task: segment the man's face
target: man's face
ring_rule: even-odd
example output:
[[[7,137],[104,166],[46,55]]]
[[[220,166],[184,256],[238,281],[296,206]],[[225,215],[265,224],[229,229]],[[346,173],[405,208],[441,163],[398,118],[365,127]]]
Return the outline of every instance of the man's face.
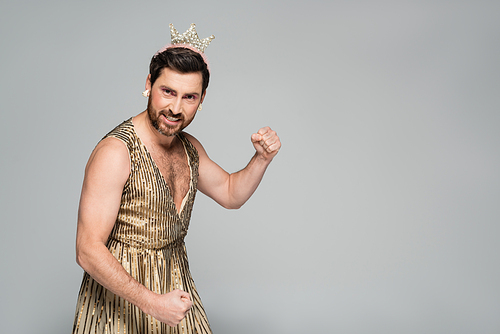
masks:
[[[183,74],[168,68],[164,68],[152,87],[148,76],[146,88],[150,90],[150,95],[147,109],[149,118],[153,127],[165,136],[173,136],[189,125],[195,116],[199,105],[203,100],[204,94],[202,96],[202,74],[198,72]]]

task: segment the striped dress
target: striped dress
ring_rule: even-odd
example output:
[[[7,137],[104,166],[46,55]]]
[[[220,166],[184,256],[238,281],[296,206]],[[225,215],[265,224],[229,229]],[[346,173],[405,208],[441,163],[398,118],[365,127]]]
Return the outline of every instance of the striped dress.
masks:
[[[129,152],[131,172],[122,192],[121,202],[117,219],[107,242],[108,249],[132,277],[152,291],[163,294],[179,288],[190,294],[193,305],[186,317],[176,327],[171,327],[142,312],[139,308],[104,288],[87,273],[84,275],[78,298],[73,329],[73,334],[99,334],[104,333],[137,334],[212,333],[199,296],[189,270],[184,238],[187,232],[197,188],[198,166],[198,152],[182,133],[177,136],[184,145],[189,164],[191,176],[190,188],[178,212],[163,176],[149,153],[135,132],[131,118],[118,126],[103,138],[114,137],[124,142]]]

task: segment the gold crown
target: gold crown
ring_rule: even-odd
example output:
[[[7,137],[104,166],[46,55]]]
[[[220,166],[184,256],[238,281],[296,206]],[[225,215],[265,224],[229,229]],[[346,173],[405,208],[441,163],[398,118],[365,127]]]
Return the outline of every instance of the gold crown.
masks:
[[[216,36],[212,35],[202,40],[200,40],[195,28],[196,24],[192,23],[189,29],[181,35],[174,27],[173,24],[170,24],[171,36],[171,44],[188,44],[194,47],[201,52],[204,53],[205,50],[210,43]]]

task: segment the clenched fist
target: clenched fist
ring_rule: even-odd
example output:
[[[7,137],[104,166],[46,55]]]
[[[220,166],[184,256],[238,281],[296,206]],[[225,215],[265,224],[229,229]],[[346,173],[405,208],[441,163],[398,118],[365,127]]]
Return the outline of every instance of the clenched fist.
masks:
[[[252,134],[251,139],[254,146],[258,154],[262,156],[265,160],[271,160],[278,152],[281,146],[280,140],[276,132],[269,127],[264,127],[259,129],[257,133]]]
[[[165,294],[157,295],[153,303],[152,309],[148,313],[158,320],[170,326],[176,326],[186,315],[192,306],[192,302],[188,293],[177,289]]]

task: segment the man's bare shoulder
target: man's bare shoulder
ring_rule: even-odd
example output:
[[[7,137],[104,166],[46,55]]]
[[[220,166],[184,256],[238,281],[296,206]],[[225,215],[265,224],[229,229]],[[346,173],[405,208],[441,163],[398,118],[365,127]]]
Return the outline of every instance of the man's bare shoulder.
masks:
[[[186,132],[183,132],[184,135],[191,143],[197,150],[199,154],[206,154],[205,150],[200,142],[192,135]]]
[[[99,142],[92,153],[87,164],[86,173],[93,171],[106,174],[114,174],[121,177],[128,176],[130,172],[130,158],[128,150],[124,142],[114,137],[107,137]]]

